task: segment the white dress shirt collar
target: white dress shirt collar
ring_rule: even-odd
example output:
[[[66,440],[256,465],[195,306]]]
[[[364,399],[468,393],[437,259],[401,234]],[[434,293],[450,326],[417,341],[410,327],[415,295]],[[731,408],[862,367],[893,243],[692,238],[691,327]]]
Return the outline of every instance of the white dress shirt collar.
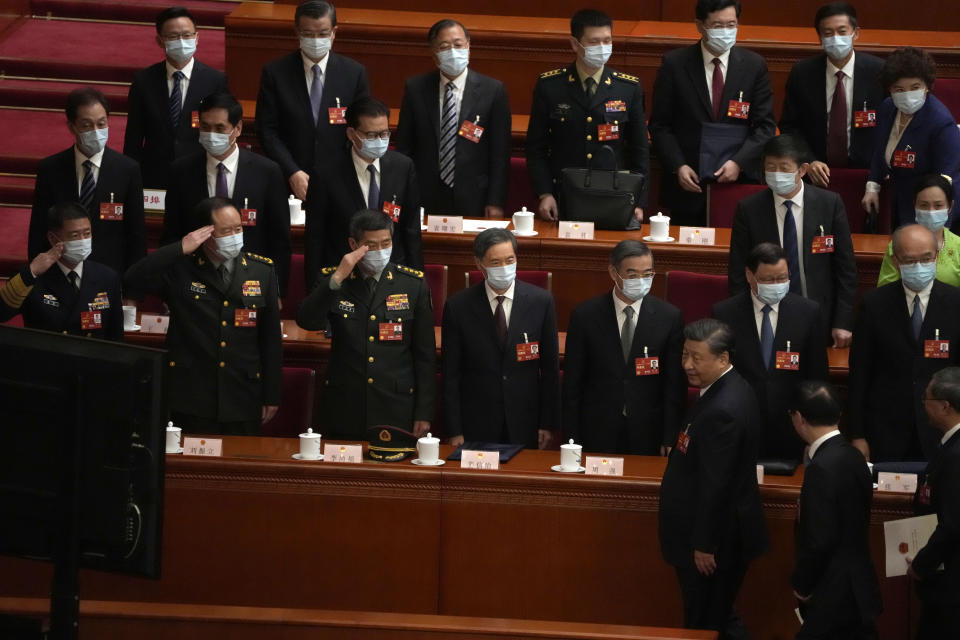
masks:
[[[725,78],[728,67],[729,58],[731,49],[729,49],[722,54],[718,55],[714,54],[706,45],[704,40],[701,38],[700,45],[705,68],[712,74],[714,58],[719,58],[724,75]]]
[[[222,160],[220,160],[208,153],[206,153],[207,162],[206,164],[208,173],[211,172],[216,173],[218,164],[222,162],[227,170],[229,172],[235,175],[237,169],[239,158],[239,145],[235,144],[232,151],[227,157]]]
[[[781,219],[785,217],[786,210],[784,204],[788,199],[793,203],[792,212],[796,218],[798,210],[802,210],[803,206],[804,190],[804,183],[801,179],[799,192],[792,197],[788,198],[781,196],[773,191],[774,201],[778,217]],[[798,241],[799,235],[802,229],[798,224]]]
[[[507,300],[513,301],[514,297],[516,281],[512,282],[508,288],[503,294],[499,294],[491,288],[488,282],[484,279],[484,284],[485,290],[488,300],[491,304],[495,304],[497,296],[502,295]]]
[[[757,297],[751,289],[750,293],[754,314],[758,337],[762,335],[763,308],[766,304]],[[778,324],[779,306],[779,302],[770,306],[771,310],[768,315],[775,336]]]
[[[321,77],[325,84],[326,76],[326,69],[330,56],[329,52],[319,61],[315,63],[301,51],[301,57],[305,74],[308,82],[312,82],[313,78],[313,68],[314,64],[319,64],[321,71]]]
[[[841,68],[836,67],[830,59],[828,55],[827,60],[827,74],[830,76],[835,78],[837,71],[841,71],[844,73],[845,79],[853,79],[855,59],[855,51],[853,51],[847,63]]]
[[[836,436],[841,435],[840,430],[834,430],[816,439],[810,446],[808,452],[808,457],[812,460],[820,446],[829,439]]]
[[[83,272],[83,268],[84,262],[82,261],[73,267],[72,269],[63,264],[62,262],[58,261],[57,264],[61,271],[67,279],[69,281],[68,275],[71,271],[75,271],[78,275],[82,283]]]
[[[945,433],[941,440],[941,445],[945,445],[960,429],[960,423],[959,423],[953,427]]]
[[[926,287],[919,291],[914,291],[910,289],[904,284],[902,284],[907,303],[908,315],[912,315],[913,311],[914,298],[919,295],[920,299],[921,315],[925,317],[929,301],[935,279],[929,283]]]
[[[195,61],[193,56],[183,68],[179,70],[182,73],[187,81],[190,80]],[[174,74],[178,69],[167,61],[165,62],[166,70],[166,76],[168,81],[172,82]]]
[[[622,323],[622,319],[624,314],[624,309],[628,306],[632,307],[634,311],[634,318],[638,317],[644,298],[642,298],[629,304],[623,301],[617,294],[615,288],[611,294],[613,298],[615,308],[615,312],[619,327]]]
[[[88,157],[74,144],[74,154],[76,166],[80,175],[83,176],[83,164],[88,158],[97,171],[101,167],[102,159],[106,148],[100,150],[100,151],[92,156]]]

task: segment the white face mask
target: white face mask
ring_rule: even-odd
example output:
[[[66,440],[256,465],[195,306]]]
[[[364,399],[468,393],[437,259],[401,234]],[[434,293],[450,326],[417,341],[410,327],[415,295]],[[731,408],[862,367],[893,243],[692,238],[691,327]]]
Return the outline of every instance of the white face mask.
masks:
[[[469,48],[460,49],[454,48],[438,51],[436,54],[438,68],[447,76],[453,78],[458,77],[467,67],[469,63]]]
[[[486,280],[491,287],[496,290],[505,290],[515,281],[517,264],[513,263],[501,266],[484,268]]]
[[[780,283],[757,283],[757,298],[761,301],[768,305],[776,305],[784,298],[789,291],[790,285],[790,281]]]
[[[164,45],[166,54],[169,58],[177,64],[181,65],[187,62],[194,56],[197,46],[197,37],[190,39],[180,39],[169,41],[165,41]]]
[[[231,134],[218,133],[214,132],[199,132],[199,141],[202,147],[212,156],[220,156],[225,154],[232,148]]]
[[[217,249],[217,254],[225,260],[230,260],[235,258],[239,255],[243,245],[243,233],[237,233],[231,235],[218,237],[214,237]]]
[[[797,173],[777,172],[765,172],[765,180],[768,186],[778,195],[782,197],[788,197],[797,187],[797,183],[796,179]]]
[[[108,138],[108,126],[101,129],[94,129],[82,132],[77,135],[77,146],[80,151],[89,158],[95,155],[104,149]]]
[[[591,68],[599,68],[604,66],[608,61],[612,54],[612,44],[602,44],[598,45],[582,47],[584,51],[584,63]]]
[[[708,48],[717,55],[721,55],[730,49],[735,45],[737,37],[737,27],[730,29],[725,28],[713,29],[705,29],[704,32],[707,41],[706,43]]]
[[[907,115],[913,115],[922,108],[925,103],[926,93],[926,89],[918,89],[912,91],[893,93],[891,97],[894,104],[898,110]]]
[[[300,37],[300,46],[301,50],[306,56],[312,60],[320,60],[330,51],[332,44],[331,38],[322,38]]]
[[[821,38],[821,42],[822,46],[827,55],[833,60],[842,60],[848,56],[853,46],[853,35],[835,35]]]
[[[652,287],[653,277],[632,278],[621,278],[621,293],[634,302],[646,296]]]
[[[61,259],[66,263],[78,264],[88,258],[92,251],[92,238],[82,238],[84,239],[73,240],[64,242],[64,247]]]
[[[378,137],[372,140],[365,138],[361,138],[361,144],[360,155],[371,161],[383,157],[389,146],[389,138],[383,139]]]
[[[361,264],[365,272],[374,275],[381,273],[389,262],[392,254],[392,246],[384,249],[374,250],[368,250],[361,260]]]

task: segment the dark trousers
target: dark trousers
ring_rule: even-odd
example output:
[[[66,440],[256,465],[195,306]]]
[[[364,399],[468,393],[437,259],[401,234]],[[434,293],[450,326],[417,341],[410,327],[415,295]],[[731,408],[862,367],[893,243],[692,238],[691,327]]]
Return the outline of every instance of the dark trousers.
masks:
[[[804,621],[803,626],[796,636],[796,640],[874,640],[878,637],[874,621],[865,622],[861,618],[858,604],[853,593],[849,592],[843,599],[818,604],[815,599],[811,599],[808,604],[800,603],[799,608]]]
[[[703,576],[693,563],[691,550],[691,562],[687,565],[675,568],[680,585],[684,609],[684,628],[714,630],[720,633],[720,640],[745,640],[750,638],[741,620],[734,610],[733,606],[747,569],[747,562],[740,559],[739,554],[718,554],[718,567],[712,576]]]
[[[187,434],[226,435],[260,436],[262,432],[260,420],[223,422],[219,422],[215,419],[205,418],[177,412],[171,412],[171,418],[175,426],[179,427]]]
[[[916,640],[939,640],[954,637],[957,632],[956,614],[957,606],[930,602],[929,600],[924,600],[917,633]]]

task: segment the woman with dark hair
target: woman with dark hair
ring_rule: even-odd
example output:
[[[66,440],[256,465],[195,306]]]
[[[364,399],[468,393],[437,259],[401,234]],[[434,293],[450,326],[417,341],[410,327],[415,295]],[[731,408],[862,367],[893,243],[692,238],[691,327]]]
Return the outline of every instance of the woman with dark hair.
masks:
[[[947,107],[931,93],[936,77],[936,66],[930,55],[921,49],[906,47],[894,51],[886,60],[880,75],[880,83],[890,95],[881,105],[877,114],[877,133],[872,161],[862,205],[868,213],[878,211],[881,183],[887,177],[892,191],[892,222],[894,227],[915,222],[913,197],[916,183],[921,176],[931,173],[948,175],[952,180],[960,179],[960,132],[954,119]]]
[[[916,222],[930,229],[937,238],[938,251],[936,279],[951,286],[960,286],[960,237],[949,230],[945,226],[954,203],[954,188],[949,177],[937,174],[929,174],[920,177],[915,186],[914,208]],[[884,256],[879,275],[878,286],[899,280],[901,274],[892,259],[892,243],[890,243]]]

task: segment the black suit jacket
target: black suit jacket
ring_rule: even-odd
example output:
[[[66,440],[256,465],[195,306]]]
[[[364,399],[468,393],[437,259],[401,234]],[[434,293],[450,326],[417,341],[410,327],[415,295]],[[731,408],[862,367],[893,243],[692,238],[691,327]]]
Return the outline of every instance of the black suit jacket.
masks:
[[[797,135],[806,141],[816,159],[826,163],[828,126],[826,84],[827,55],[822,53],[797,62],[791,70],[787,82],[782,115],[779,123],[780,133]],[[868,53],[857,51],[854,59],[853,98],[851,113],[863,110],[876,110],[885,97],[878,78],[883,63],[881,59]],[[849,138],[849,168],[869,168],[872,157],[877,127],[866,127],[856,128],[850,121]],[[845,78],[845,83],[852,80]]]
[[[128,94],[128,115],[123,148],[124,154],[140,162],[144,185],[151,189],[167,189],[169,165],[176,159],[201,149],[198,140],[199,129],[192,126],[192,113],[197,110],[202,99],[211,94],[228,90],[227,78],[223,72],[212,68],[195,59],[186,96],[183,104],[179,122],[175,128],[169,117],[169,96],[165,61],[159,62],[136,73]]]
[[[806,183],[803,193],[803,210],[801,258],[804,266],[808,297],[820,305],[825,334],[832,328],[852,329],[853,324],[853,308],[857,281],[856,264],[848,222],[842,199],[835,193]],[[765,242],[780,244],[773,192],[768,188],[741,200],[737,207],[732,227],[728,274],[731,294],[739,293],[748,289],[745,273],[745,264],[750,251],[758,244]],[[834,253],[813,254],[811,249],[813,238],[821,233],[834,236]]]
[[[458,134],[455,144],[454,200],[452,209],[441,195],[442,184],[439,171],[440,103],[439,89],[440,71],[434,71],[407,79],[395,140],[396,150],[410,157],[416,167],[422,200],[427,213],[483,216],[486,205],[503,207],[506,201],[511,149],[511,116],[507,92],[502,82],[468,70],[457,125],[464,121],[477,122],[485,129],[477,144]]]
[[[675,444],[686,395],[686,381],[681,364],[683,320],[680,311],[672,305],[650,295],[643,299],[637,318],[630,357],[625,364],[619,336],[620,329],[612,295],[608,292],[579,304],[572,312],[567,334],[563,383],[563,420],[564,442],[571,437],[591,452],[659,455],[659,446]],[[651,357],[659,359],[659,375],[636,376],[635,358]],[[626,408],[627,434],[620,434]]]
[[[960,324],[960,289],[934,281],[923,324],[919,343],[913,339],[910,319],[912,307],[908,309],[904,287],[900,280],[867,292],[862,299],[850,354],[850,377],[847,421],[849,438],[865,437],[869,444],[873,461],[897,461],[917,452],[918,443],[925,459],[930,460],[936,451],[941,434],[930,426],[923,407],[922,396],[931,376],[943,367],[960,365]],[[950,340],[949,358],[942,359],[924,358],[924,341],[934,339],[938,329],[941,340]]]
[[[913,569],[921,579],[917,589],[922,599],[944,605],[960,606],[960,498],[960,434],[955,434],[940,447],[927,468],[925,482],[929,491],[929,503],[921,506],[919,513],[937,513],[938,525],[925,546],[918,552],[913,561]],[[945,566],[943,573],[938,570],[941,564]]]
[[[735,368],[753,387],[763,416],[760,459],[786,459],[799,461],[803,454],[804,443],[796,434],[787,412],[791,405],[793,394],[798,382],[814,379],[827,381],[829,373],[824,333],[821,329],[819,305],[798,295],[790,293],[779,303],[773,350],[799,352],[799,371],[776,369],[775,362],[768,371],[762,357],[751,292],[744,292],[714,305],[712,315],[730,326],[736,337],[736,351],[732,361]]]
[[[870,555],[869,529],[873,487],[872,478],[863,455],[840,435],[835,435],[822,443],[805,469],[795,528],[795,550],[796,564],[792,579],[793,588],[799,594],[812,597],[804,608],[804,631],[829,637],[837,631],[836,622],[850,617],[849,607],[857,607],[861,623],[868,624],[875,620],[882,609],[877,579]]]
[[[690,408],[682,426],[689,437],[686,454],[676,447],[671,451],[661,485],[659,526],[661,550],[666,562],[678,568],[693,565],[693,550],[715,554],[718,566],[731,566],[748,561],[767,549],[767,536],[756,476],[760,418],[755,396],[751,386],[732,368],[716,381]]]
[[[314,122],[301,53],[299,50],[269,63],[263,67],[256,109],[256,125],[258,137],[266,155],[279,164],[286,179],[298,171],[312,172],[315,164],[337,154],[346,143],[346,124],[329,124],[328,109],[337,106],[337,97],[342,107],[347,107],[356,100],[370,95],[365,66],[349,58],[330,51],[325,76],[318,121]]]
[[[501,348],[497,338],[493,315],[483,281],[448,298],[444,309],[442,331],[442,349],[444,424],[448,436],[463,435],[466,441],[500,442],[505,428],[511,442],[535,449],[538,444],[538,429],[553,430],[559,425],[559,386],[558,341],[553,297],[546,290],[517,280],[505,347]],[[540,359],[518,362],[516,346],[526,340],[539,343]]]
[[[281,296],[286,295],[291,251],[289,224],[289,210],[286,200],[288,191],[286,183],[276,163],[260,155],[240,148],[232,199],[238,208],[248,208],[257,210],[255,226],[243,226],[244,250],[272,258],[275,267]],[[196,228],[191,219],[191,212],[196,204],[209,196],[206,171],[207,155],[205,150],[175,161],[170,170],[170,187],[166,197],[164,223],[161,244],[177,243],[188,233]]]
[[[653,105],[649,126],[653,145],[662,166],[662,198],[667,206],[681,208],[702,203],[703,194],[689,194],[681,190],[677,184],[676,171],[685,164],[698,171],[702,123],[715,122],[706,79],[700,42],[688,47],[670,52],[664,57],[655,81]],[[756,181],[761,180],[760,157],[763,145],[775,134],[776,124],[773,117],[773,98],[765,58],[753,52],[736,46],[731,49],[718,122],[747,126],[751,130],[746,141],[733,159],[741,168],[741,179]],[[739,99],[742,90],[744,102],[751,103],[749,118],[745,120],[727,117],[726,108],[730,101]]]
[[[89,215],[91,220],[93,244],[90,259],[107,266],[120,273],[146,254],[146,235],[143,204],[143,191],[139,167],[135,161],[109,148],[104,149],[94,200]],[[28,255],[32,258],[50,248],[47,238],[47,213],[53,205],[62,202],[76,202],[80,199],[74,148],[70,148],[41,160],[38,168],[28,236]],[[124,204],[123,221],[100,220],[100,203],[110,202],[111,193],[116,203]]]
[[[339,150],[337,162],[328,164],[319,163],[311,175],[306,204],[305,237],[305,283],[315,283],[320,269],[325,266],[335,266],[350,249],[347,241],[349,234],[349,220],[356,211],[367,208],[357,175],[350,149]],[[389,150],[380,160],[380,202],[376,208],[380,210],[384,202],[394,202],[401,207],[399,221],[394,227],[391,262],[419,269],[423,267],[422,246],[419,213],[420,199],[416,173],[412,161],[402,154]]]

